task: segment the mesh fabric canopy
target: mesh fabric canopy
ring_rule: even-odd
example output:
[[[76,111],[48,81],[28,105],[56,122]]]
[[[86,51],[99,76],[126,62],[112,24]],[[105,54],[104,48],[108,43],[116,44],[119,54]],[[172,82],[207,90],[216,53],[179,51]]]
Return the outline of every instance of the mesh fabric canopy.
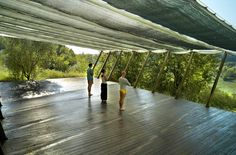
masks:
[[[62,44],[66,45],[68,44],[102,50],[123,50],[150,51],[157,52],[162,51],[181,52],[195,49],[195,52],[204,52],[209,53],[217,51],[236,51],[236,46],[232,43],[236,41],[235,30],[231,27],[218,19],[196,2],[180,0],[127,0],[106,0],[108,3],[101,0],[33,0],[0,0],[0,33],[16,37]],[[201,21],[196,21],[203,17],[208,18]],[[208,26],[213,23],[216,25],[212,27]]]
[[[182,34],[184,34],[205,42],[210,44],[216,46],[231,50],[236,51],[236,30],[230,25],[223,21],[219,18],[213,13],[209,11],[206,7],[201,5],[195,0],[105,0],[110,4],[114,6],[125,10],[138,15],[144,18],[169,28]]]

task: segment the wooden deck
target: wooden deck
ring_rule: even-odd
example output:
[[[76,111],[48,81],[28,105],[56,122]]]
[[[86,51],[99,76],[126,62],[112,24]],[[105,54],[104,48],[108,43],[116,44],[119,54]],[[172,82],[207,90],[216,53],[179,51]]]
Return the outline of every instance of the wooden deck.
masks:
[[[93,88],[93,95],[90,100],[87,96],[85,79],[76,79],[71,82],[67,89],[63,90],[56,94],[32,99],[21,99],[7,100],[3,102],[2,112],[5,118],[2,122],[8,140],[4,143],[3,148],[5,154],[60,154],[64,155],[71,154],[102,154],[149,154],[227,154],[236,154],[236,114],[214,108],[207,109],[202,105],[183,100],[176,100],[172,97],[167,96],[156,93],[154,94],[146,90],[129,88],[126,100],[126,111],[121,113],[118,109],[118,85],[114,83],[109,83],[108,105],[101,104],[100,97],[100,91],[99,80],[95,81]],[[64,83],[60,81],[57,81],[58,86]]]

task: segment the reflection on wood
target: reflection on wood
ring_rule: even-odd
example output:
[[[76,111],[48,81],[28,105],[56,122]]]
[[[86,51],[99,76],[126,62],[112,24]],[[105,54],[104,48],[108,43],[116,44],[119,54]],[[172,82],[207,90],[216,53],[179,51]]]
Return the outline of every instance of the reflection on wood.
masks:
[[[236,131],[236,114],[229,112],[213,108],[208,109],[201,105],[184,100],[176,100],[172,97],[167,96],[140,89],[134,89],[128,86],[128,92],[126,100],[126,111],[120,113],[118,109],[119,87],[116,83],[108,82],[108,104],[101,104],[100,95],[100,82],[96,79],[92,90],[94,95],[89,99],[87,96],[86,79],[74,81],[81,86],[77,90],[61,92],[58,94],[31,99],[18,99],[7,102],[3,101],[3,106],[2,108],[5,118],[2,124],[8,139],[2,147],[6,154],[24,154],[28,153],[37,154],[217,154],[234,154],[236,150]]]

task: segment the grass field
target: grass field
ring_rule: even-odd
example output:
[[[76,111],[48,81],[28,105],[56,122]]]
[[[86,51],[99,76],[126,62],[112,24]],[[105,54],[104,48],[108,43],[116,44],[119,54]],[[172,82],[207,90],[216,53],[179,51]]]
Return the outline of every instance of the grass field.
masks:
[[[8,81],[9,79],[9,71],[8,73],[7,69],[0,65],[0,81]]]
[[[225,81],[221,78],[220,78],[218,83],[217,88],[220,89],[220,90],[230,94],[236,94],[236,79],[233,81]]]

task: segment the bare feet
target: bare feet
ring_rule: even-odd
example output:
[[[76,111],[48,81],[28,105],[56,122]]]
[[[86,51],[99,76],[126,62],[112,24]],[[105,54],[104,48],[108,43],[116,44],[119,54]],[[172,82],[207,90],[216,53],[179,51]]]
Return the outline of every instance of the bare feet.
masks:
[[[102,104],[106,104],[108,102],[106,100],[102,100]]]
[[[126,109],[124,108],[120,108],[120,111],[124,111]]]

